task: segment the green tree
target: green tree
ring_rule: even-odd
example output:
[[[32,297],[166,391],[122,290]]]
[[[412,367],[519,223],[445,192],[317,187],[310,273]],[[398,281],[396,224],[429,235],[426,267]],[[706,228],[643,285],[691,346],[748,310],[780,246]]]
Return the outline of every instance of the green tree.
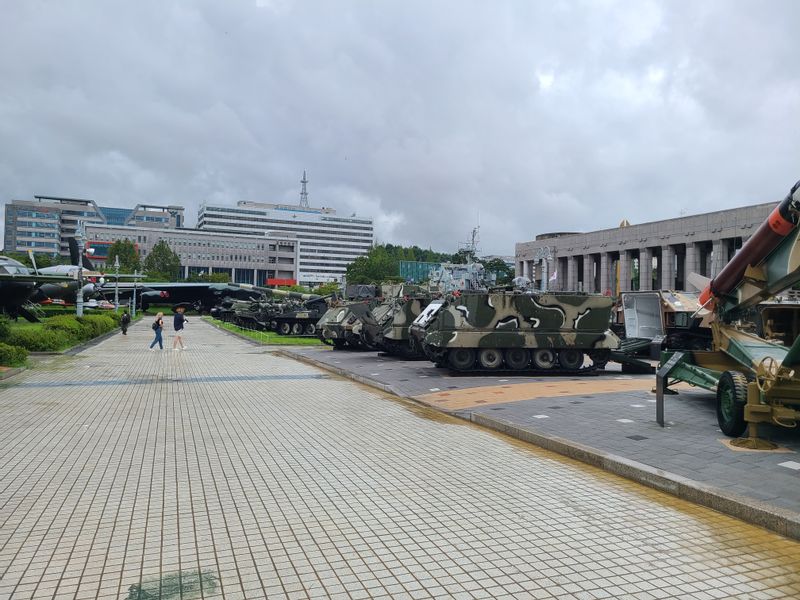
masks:
[[[203,272],[198,274],[196,273],[190,275],[187,279],[188,282],[197,282],[220,283],[229,283],[231,278],[229,274],[222,272],[209,273]]]
[[[451,257],[449,254],[438,253],[431,250],[423,250],[417,246],[407,247],[397,246],[390,244],[372,246],[368,254],[358,258],[348,265],[346,273],[348,283],[359,284],[379,284],[384,282],[401,281],[399,274],[399,264],[400,260],[422,262],[449,262]]]
[[[153,248],[144,260],[143,268],[149,280],[157,280],[176,281],[180,274],[180,258],[170,247],[165,240],[160,240]]]
[[[34,260],[35,258],[37,268],[43,268],[56,265],[64,264],[68,264],[69,261],[62,256],[44,253],[34,253]],[[34,267],[26,252],[9,252],[4,255],[20,262],[30,268]]]
[[[502,259],[497,258],[484,262],[484,267],[487,272],[495,273],[497,278],[495,283],[498,285],[509,285],[514,276],[514,270],[505,263]]]
[[[340,284],[337,282],[330,282],[328,283],[322,284],[315,289],[314,293],[321,295],[327,295],[340,292]]]
[[[108,258],[106,261],[106,270],[113,268],[115,257],[119,256],[120,272],[129,274],[141,269],[140,259],[136,248],[133,242],[127,239],[119,239],[114,242],[109,249]]]

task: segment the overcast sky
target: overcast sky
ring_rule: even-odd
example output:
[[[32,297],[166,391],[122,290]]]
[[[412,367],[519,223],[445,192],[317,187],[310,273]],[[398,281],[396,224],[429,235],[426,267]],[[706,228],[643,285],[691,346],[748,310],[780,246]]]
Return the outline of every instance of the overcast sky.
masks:
[[[623,218],[635,223],[780,199],[800,176],[800,1],[491,1],[338,1],[0,0],[0,193],[5,201],[48,194],[93,199],[104,205],[130,207],[140,202],[186,205],[191,226],[201,202],[298,202],[302,170],[308,169],[310,204],[375,218],[377,240],[454,251],[479,221],[483,253],[513,254],[515,243],[549,231],[583,231],[617,226]]]

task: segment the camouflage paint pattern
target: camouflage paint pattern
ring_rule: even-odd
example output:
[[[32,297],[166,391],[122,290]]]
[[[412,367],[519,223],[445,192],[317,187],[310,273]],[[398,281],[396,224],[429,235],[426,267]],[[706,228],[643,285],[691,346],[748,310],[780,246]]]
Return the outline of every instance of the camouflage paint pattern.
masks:
[[[337,305],[327,310],[317,323],[318,336],[325,342],[330,341],[339,348],[347,345],[351,347],[359,347],[372,346],[369,337],[365,338],[363,334],[365,328],[377,329],[377,325],[371,310],[375,302],[356,301]]]
[[[584,350],[615,349],[619,347],[619,339],[608,329],[613,301],[610,297],[575,293],[524,294],[504,292],[450,295],[426,328],[423,338],[420,324],[414,324],[415,335],[428,347],[435,349],[472,348],[580,349]]]

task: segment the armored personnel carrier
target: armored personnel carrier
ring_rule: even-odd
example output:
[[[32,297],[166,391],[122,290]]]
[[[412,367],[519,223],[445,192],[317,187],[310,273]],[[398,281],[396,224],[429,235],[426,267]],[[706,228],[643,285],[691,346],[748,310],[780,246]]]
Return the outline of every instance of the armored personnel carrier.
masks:
[[[320,317],[327,311],[329,303],[336,295],[323,296],[256,286],[249,284],[229,284],[233,287],[257,291],[264,295],[262,302],[267,303],[267,298],[273,298],[275,309],[270,311],[268,328],[273,330],[283,335],[312,336],[316,334],[316,324]]]
[[[528,293],[510,292],[462,293],[455,291],[442,299],[432,301],[412,323],[411,334],[415,342],[434,363],[459,371],[493,371],[504,369],[519,371],[531,370],[547,373],[564,372],[575,373],[604,367],[621,340],[609,329],[613,301],[610,297],[580,293]]]

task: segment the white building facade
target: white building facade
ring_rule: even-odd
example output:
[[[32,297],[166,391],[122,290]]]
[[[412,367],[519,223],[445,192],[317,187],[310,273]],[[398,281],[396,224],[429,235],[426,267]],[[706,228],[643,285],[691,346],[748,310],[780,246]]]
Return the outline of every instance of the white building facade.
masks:
[[[95,250],[91,261],[100,269],[109,270],[106,260],[110,246],[116,240],[127,239],[133,243],[143,260],[159,241],[165,241],[180,258],[182,278],[201,273],[223,273],[228,275],[231,282],[255,284],[260,286],[291,285],[297,283],[298,245],[297,240],[289,236],[259,236],[218,233],[191,229],[156,229],[149,227],[118,226],[93,223],[86,223],[86,246]]]
[[[197,228],[202,231],[257,236],[290,236],[297,240],[299,246],[298,277],[300,285],[313,285],[340,280],[348,265],[358,257],[367,254],[374,242],[373,219],[353,215],[348,217],[338,216],[333,208],[311,208],[303,206],[259,203],[240,201],[235,207],[204,204],[199,210]]]

